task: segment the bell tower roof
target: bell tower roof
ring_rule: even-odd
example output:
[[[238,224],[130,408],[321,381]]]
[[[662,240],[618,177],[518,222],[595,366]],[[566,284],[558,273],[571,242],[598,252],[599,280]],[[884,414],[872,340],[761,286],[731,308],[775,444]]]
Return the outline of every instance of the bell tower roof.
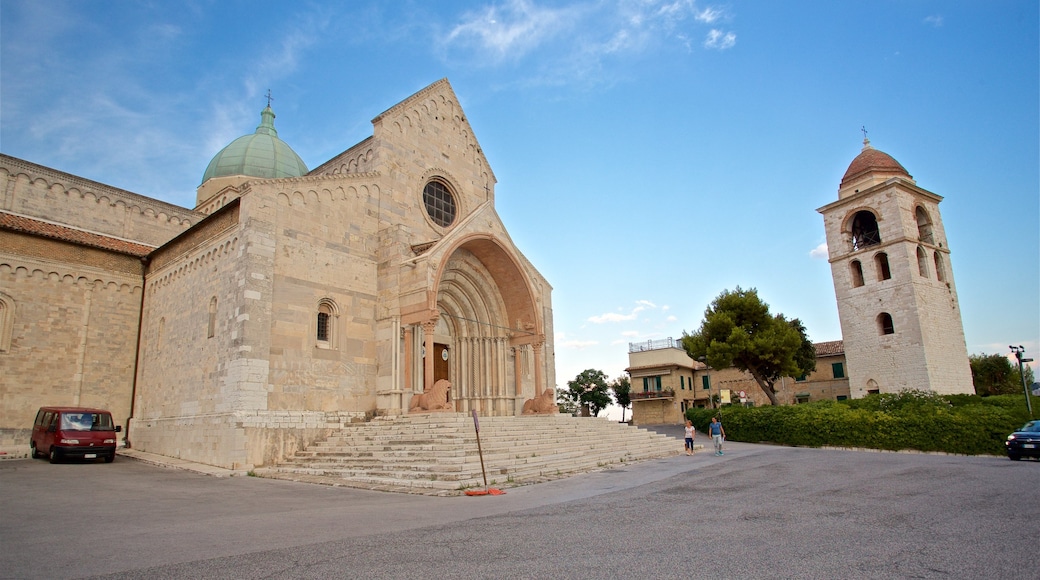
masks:
[[[876,174],[884,179],[896,176],[903,176],[912,181],[912,177],[902,165],[888,154],[876,149],[871,146],[869,139],[864,138],[863,147],[860,153],[850,164],[841,181],[839,189],[843,189],[847,186],[871,174]]]

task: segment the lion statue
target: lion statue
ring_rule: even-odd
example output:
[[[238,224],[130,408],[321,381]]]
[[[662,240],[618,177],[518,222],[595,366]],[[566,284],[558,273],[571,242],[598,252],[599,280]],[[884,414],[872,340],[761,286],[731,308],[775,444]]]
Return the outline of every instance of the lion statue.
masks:
[[[448,401],[450,392],[451,384],[448,380],[442,379],[435,382],[433,386],[429,389],[420,394],[414,394],[411,400],[409,412],[440,411],[446,411],[453,410],[452,404]]]
[[[524,402],[522,413],[526,415],[529,414],[552,414],[558,412],[558,407],[555,402],[555,396],[554,389],[548,388],[540,395],[532,399],[528,399]]]

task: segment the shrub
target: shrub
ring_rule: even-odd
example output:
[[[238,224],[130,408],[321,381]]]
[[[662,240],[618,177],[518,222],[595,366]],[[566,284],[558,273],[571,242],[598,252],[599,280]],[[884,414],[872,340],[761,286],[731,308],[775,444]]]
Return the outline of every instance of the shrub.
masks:
[[[1007,395],[984,397],[973,395],[942,396],[921,391],[906,391],[898,394],[873,395],[860,399],[838,402],[826,401],[790,406],[747,408],[731,405],[720,409],[689,409],[686,415],[699,430],[705,431],[713,415],[720,414],[729,440],[750,442],[768,442],[789,445],[817,447],[823,446],[854,447],[893,450],[911,449],[973,455],[984,454],[1003,454],[1005,437],[1030,419],[1021,397]]]

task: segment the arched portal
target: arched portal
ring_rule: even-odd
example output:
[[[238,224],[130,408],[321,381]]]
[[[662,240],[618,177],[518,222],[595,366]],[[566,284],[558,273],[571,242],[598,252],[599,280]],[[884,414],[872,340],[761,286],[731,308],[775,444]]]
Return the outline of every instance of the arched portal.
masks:
[[[434,358],[424,364],[423,374],[433,371],[433,380],[445,378],[452,382],[451,397],[455,411],[467,412],[475,408],[481,415],[515,415],[526,398],[532,398],[543,389],[542,352],[544,337],[530,282],[514,254],[489,235],[475,235],[460,241],[447,255],[438,272],[435,292],[437,321],[432,328],[433,335],[424,344],[434,345]]]

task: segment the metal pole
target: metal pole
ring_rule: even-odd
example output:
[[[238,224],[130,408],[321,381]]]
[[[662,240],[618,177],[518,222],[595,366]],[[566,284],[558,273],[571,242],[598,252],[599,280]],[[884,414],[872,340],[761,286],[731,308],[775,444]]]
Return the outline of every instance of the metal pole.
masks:
[[[1019,347],[1009,346],[1009,347],[1014,353],[1017,359],[1027,407],[1030,417],[1033,418],[1033,413],[1031,405],[1030,395],[1024,373],[1024,363],[1033,362],[1033,358],[1023,358],[1024,351],[1024,347],[1020,345]]]
[[[482,471],[483,479],[485,486],[485,491],[488,491],[488,485],[484,463],[483,459],[479,433],[479,423],[476,409],[472,409],[472,416],[474,421],[476,437],[478,448],[478,453],[480,460]]]

